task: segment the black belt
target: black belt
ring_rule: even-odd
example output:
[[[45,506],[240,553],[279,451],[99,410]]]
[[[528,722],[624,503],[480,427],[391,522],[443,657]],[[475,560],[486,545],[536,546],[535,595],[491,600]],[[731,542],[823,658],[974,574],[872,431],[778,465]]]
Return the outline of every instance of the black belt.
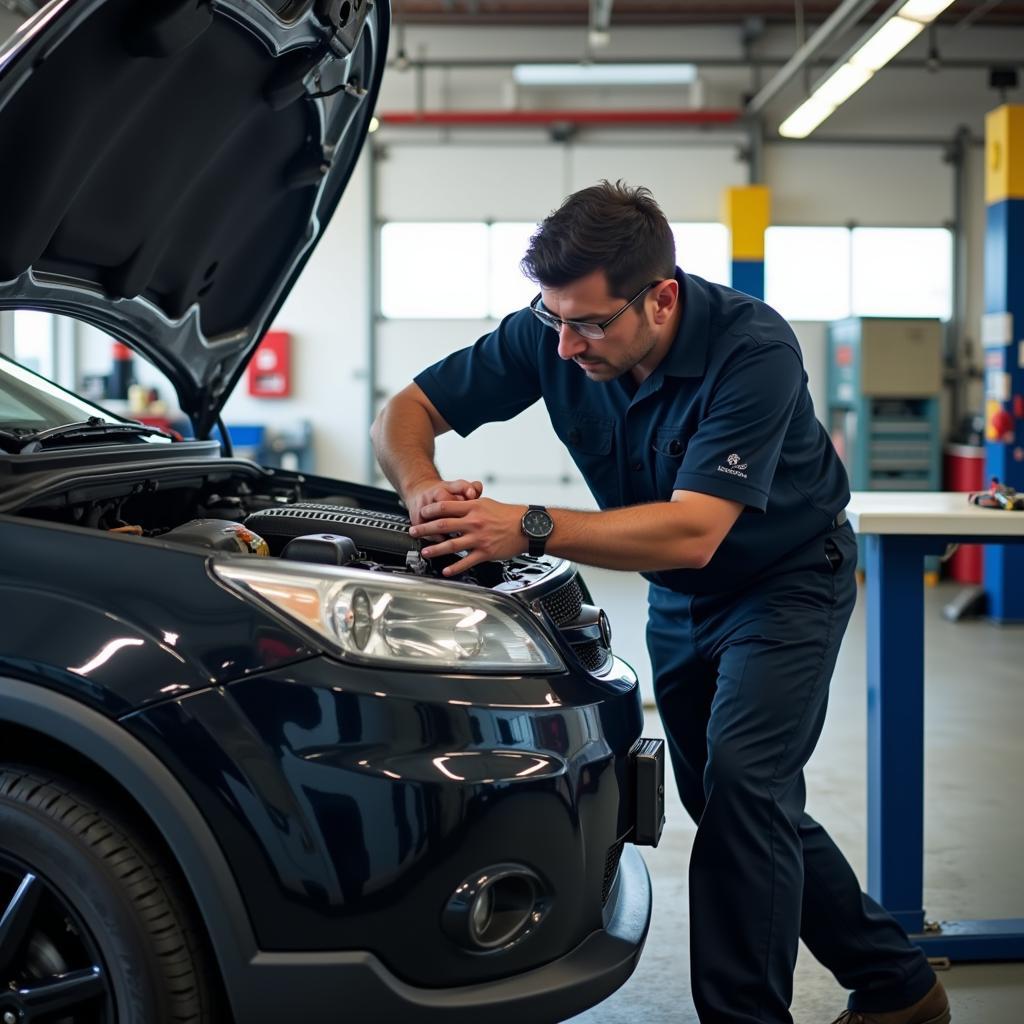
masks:
[[[844,508],[838,513],[831,523],[829,529],[833,530],[843,525],[847,522],[847,514]]]

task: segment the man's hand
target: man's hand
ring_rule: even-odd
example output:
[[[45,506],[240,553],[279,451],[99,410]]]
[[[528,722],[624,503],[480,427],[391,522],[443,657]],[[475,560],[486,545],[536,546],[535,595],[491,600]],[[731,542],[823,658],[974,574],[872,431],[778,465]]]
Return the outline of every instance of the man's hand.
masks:
[[[447,576],[455,575],[485,561],[506,559],[523,552],[527,546],[527,541],[521,530],[521,520],[528,507],[520,505],[509,505],[486,498],[463,500],[444,500],[420,506],[421,524],[412,526],[410,533],[415,537],[457,534],[456,538],[443,540],[421,550],[422,556],[429,558],[466,551],[468,555],[442,571]]]
[[[412,524],[421,524],[425,518],[423,512],[424,507],[442,502],[467,501],[480,498],[483,488],[481,481],[468,481],[460,479],[448,481],[438,480],[428,481],[412,488],[406,498],[406,502]]]

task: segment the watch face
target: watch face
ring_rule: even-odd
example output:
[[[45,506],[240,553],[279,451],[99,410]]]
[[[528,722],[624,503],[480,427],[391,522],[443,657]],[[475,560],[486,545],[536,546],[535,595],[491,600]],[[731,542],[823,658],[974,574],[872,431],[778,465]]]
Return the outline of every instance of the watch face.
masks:
[[[550,516],[546,512],[537,510],[529,510],[522,519],[522,529],[525,534],[532,537],[542,538],[548,536],[554,527]]]

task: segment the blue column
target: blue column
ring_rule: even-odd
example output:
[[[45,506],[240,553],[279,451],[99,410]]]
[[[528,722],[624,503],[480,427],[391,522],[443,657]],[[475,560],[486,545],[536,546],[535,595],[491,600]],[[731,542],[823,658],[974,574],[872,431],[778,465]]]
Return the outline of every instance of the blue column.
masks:
[[[986,165],[985,314],[982,331],[985,362],[986,475],[1024,491],[1024,105],[1004,105],[989,113],[986,120]],[[1024,621],[1024,546],[985,546],[984,577],[991,618],[1001,622]]]

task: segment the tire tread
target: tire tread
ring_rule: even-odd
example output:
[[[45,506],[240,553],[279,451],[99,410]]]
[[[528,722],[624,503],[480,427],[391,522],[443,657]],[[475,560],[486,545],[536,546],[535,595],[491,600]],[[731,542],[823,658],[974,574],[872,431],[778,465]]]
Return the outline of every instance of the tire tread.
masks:
[[[178,884],[147,842],[114,814],[102,808],[102,799],[78,793],[72,783],[20,766],[0,765],[0,796],[41,813],[65,830],[73,839],[90,848],[126,894],[148,939],[161,975],[158,981],[167,1020],[180,1024],[215,1024],[218,1019],[212,1012],[213,987],[203,964],[203,947],[186,906],[176,892]]]

